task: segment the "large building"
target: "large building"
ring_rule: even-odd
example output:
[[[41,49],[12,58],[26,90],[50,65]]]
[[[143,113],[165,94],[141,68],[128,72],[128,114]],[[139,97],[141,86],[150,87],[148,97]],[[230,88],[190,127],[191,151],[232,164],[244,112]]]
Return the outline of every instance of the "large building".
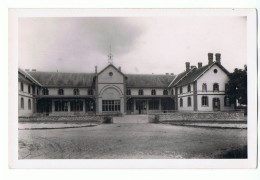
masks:
[[[18,69],[19,116],[30,116],[39,114],[44,115],[56,116],[77,115],[95,114],[99,115],[104,114],[147,114],[155,112],[194,111],[223,111],[232,110],[233,108],[226,93],[228,86],[228,76],[229,72],[221,65],[221,55],[218,53],[214,54],[217,60],[213,61],[213,54],[208,52],[208,64],[203,65],[199,61],[198,66],[190,66],[190,62],[186,62],[186,67],[185,71],[177,75],[171,74],[159,75],[149,74],[124,74],[120,67],[115,67],[110,61],[109,65],[99,72],[96,66],[94,73],[74,73],[52,72],[39,72],[35,70],[29,71]]]

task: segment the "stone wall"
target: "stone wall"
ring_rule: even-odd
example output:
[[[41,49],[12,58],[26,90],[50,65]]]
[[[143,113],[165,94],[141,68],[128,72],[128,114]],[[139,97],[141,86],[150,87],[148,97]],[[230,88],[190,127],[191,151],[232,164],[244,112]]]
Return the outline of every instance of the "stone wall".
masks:
[[[149,122],[153,122],[160,121],[158,122],[165,121],[243,121],[244,119],[244,114],[243,112],[227,111],[225,112],[183,112],[169,113],[153,114],[149,114]]]

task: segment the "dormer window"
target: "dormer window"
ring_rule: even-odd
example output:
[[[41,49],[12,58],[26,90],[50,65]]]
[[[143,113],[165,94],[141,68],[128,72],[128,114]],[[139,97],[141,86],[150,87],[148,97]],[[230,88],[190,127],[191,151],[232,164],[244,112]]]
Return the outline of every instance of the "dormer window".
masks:
[[[156,90],[154,89],[151,90],[151,95],[156,95]]]
[[[143,89],[139,89],[138,93],[139,95],[143,95]]]
[[[93,95],[93,89],[91,88],[89,89],[88,90],[88,95]]]
[[[165,89],[164,88],[163,95],[168,95],[168,91],[169,90]]]
[[[59,90],[58,88],[58,95],[64,95],[64,91],[61,87]]]
[[[78,88],[76,88],[73,90],[73,94],[76,95],[80,95],[80,92]]]
[[[126,94],[129,95],[131,95],[131,90],[129,89],[128,88]]]
[[[47,88],[43,88],[42,93],[44,95],[48,95],[49,93],[48,89]]]

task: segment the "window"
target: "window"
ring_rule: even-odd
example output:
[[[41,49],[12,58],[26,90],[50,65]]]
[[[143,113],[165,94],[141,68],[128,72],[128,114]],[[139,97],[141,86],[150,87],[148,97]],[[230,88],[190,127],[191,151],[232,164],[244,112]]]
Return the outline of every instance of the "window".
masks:
[[[68,102],[66,101],[55,101],[55,111],[68,111]]]
[[[202,85],[202,90],[203,92],[207,92],[207,85],[208,84],[204,83]]]
[[[31,87],[32,86],[28,85],[28,92],[30,95],[31,91]]]
[[[139,90],[138,94],[141,95],[143,95],[143,89],[139,89]]]
[[[21,108],[24,109],[24,100],[25,99],[21,98]]]
[[[174,89],[171,90],[171,95],[174,95]]]
[[[149,100],[149,110],[159,110],[159,100]]]
[[[34,95],[35,93],[35,86],[32,86],[32,91]]]
[[[94,89],[90,88],[88,90],[88,95],[93,95],[93,90]]]
[[[28,99],[28,109],[31,110],[31,99]]]
[[[188,106],[192,106],[191,103],[192,105],[191,98],[192,97],[188,97],[187,101],[189,102],[187,102]]]
[[[219,87],[218,83],[214,83],[213,85],[213,89],[214,93],[216,90],[218,92],[219,91]]]
[[[214,70],[215,75],[218,71],[217,69],[214,69]]]
[[[76,95],[80,95],[80,92],[78,88],[76,88],[73,90],[73,94]]]
[[[192,86],[188,85],[188,92],[191,92],[191,87]]]
[[[107,112],[111,111],[110,112],[120,111],[120,100],[102,100],[102,111]]]
[[[23,82],[21,82],[20,87],[21,91],[25,90],[24,89]]]
[[[202,96],[202,104],[201,102],[202,106],[208,106],[208,97],[206,96]]]
[[[156,90],[154,89],[151,90],[151,95],[156,95]]]
[[[127,89],[127,93],[126,91],[127,95],[131,95],[131,90],[129,89]]]
[[[180,98],[180,107],[183,107],[183,100],[184,99]]]
[[[42,90],[42,94],[45,95],[49,95],[49,92],[47,88],[45,88]],[[38,93],[38,88],[37,90],[37,95]]]
[[[182,92],[182,88],[181,86],[179,90],[180,94],[182,94],[183,90]]]
[[[83,102],[81,101],[71,101],[70,103],[71,111],[83,111]]]
[[[113,76],[113,72],[109,72],[109,76]]]
[[[61,87],[59,90],[58,88],[58,95],[64,95],[64,91]]]
[[[229,84],[225,84],[225,92],[228,93],[229,89]]]
[[[164,95],[168,95],[168,90],[164,89],[163,94]]]
[[[228,96],[225,96],[224,99],[224,106],[231,106],[230,99]]]

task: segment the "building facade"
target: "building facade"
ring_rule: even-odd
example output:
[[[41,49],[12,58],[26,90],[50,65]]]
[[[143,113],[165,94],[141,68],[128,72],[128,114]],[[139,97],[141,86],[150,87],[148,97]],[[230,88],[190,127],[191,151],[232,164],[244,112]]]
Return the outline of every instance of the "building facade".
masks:
[[[161,75],[147,74],[125,74],[121,71],[121,67],[116,68],[112,63],[99,72],[95,66],[95,73],[73,73],[51,72],[25,71],[18,69],[19,99],[19,116],[45,115],[56,116],[79,115],[95,114],[99,115],[106,114],[147,114],[157,112],[191,111],[224,111],[233,109],[233,105],[229,101],[229,97],[225,94],[228,87],[228,78],[229,72],[221,65],[220,54],[215,54],[217,60],[213,62],[213,53],[208,53],[208,64],[203,67],[201,62],[196,66],[190,66],[190,62],[186,62],[186,70],[178,75],[170,74]]]

